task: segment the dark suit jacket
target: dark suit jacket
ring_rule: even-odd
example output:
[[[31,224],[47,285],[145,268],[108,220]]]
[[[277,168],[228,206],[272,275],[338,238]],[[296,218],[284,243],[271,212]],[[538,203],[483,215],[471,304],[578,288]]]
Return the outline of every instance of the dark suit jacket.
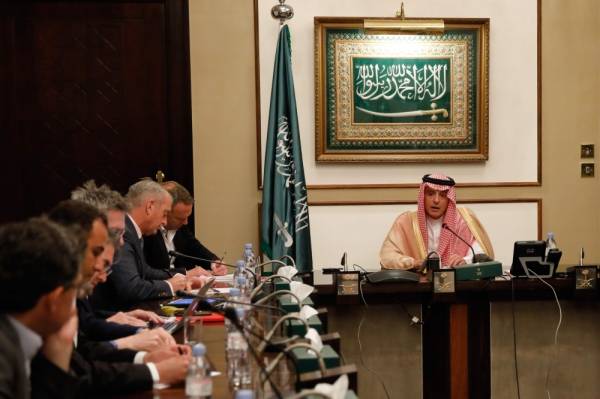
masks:
[[[161,270],[150,267],[146,262],[141,245],[142,241],[138,238],[134,226],[129,217],[126,217],[126,225],[124,237],[125,243],[113,265],[112,272],[108,278],[107,282],[96,287],[90,300],[94,308],[101,309],[122,310],[127,309],[142,301],[152,299],[168,297],[172,295],[169,285],[164,281],[172,277],[172,273],[166,270]]]
[[[142,364],[96,361],[88,361],[75,350],[71,360],[71,369],[79,378],[78,396],[82,398],[110,394],[121,394],[152,389],[153,383],[151,374],[147,366]]]
[[[17,333],[10,322],[5,315],[0,315],[0,398],[13,398],[20,399],[29,397],[30,383],[26,375],[25,366],[25,361],[22,350],[19,344],[19,339]]]
[[[31,396],[32,399],[66,399],[82,397],[79,392],[79,379],[74,374],[66,372],[49,361],[39,352],[32,361],[31,368],[31,383],[32,387]]]
[[[91,340],[100,341],[112,340],[132,335],[137,333],[138,327],[110,322],[96,315],[93,310],[92,306],[88,299],[77,299],[77,305],[79,321],[79,330]]]
[[[175,234],[173,241],[175,250],[184,254],[204,259],[217,260],[217,256],[200,243],[187,226],[182,226]],[[155,268],[164,269],[169,267],[170,261],[161,232],[158,232],[154,235],[144,237],[144,251],[148,264]],[[176,269],[181,268],[190,269],[198,265],[206,269],[210,269],[211,262],[208,261],[198,262],[182,258],[176,258],[174,265]]]
[[[78,351],[74,351],[71,360],[69,375],[39,354],[32,362],[32,399],[59,398],[88,398],[96,396],[111,394],[123,394],[135,391],[139,391],[152,389],[153,383],[151,374],[147,366],[142,364],[96,361],[87,361]]]

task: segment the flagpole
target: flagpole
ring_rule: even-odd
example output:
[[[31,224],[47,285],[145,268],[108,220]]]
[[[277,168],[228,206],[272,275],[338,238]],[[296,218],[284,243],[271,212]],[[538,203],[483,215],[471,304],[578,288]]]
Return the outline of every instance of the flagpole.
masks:
[[[284,4],[285,0],[279,0],[279,4],[273,7],[271,11],[272,16],[280,21],[279,35],[275,55],[265,152],[261,218],[261,250],[270,259],[277,259],[288,256],[294,259],[297,269],[302,272],[308,272],[313,270],[308,201],[308,194],[304,172],[300,133],[292,72],[290,33],[288,26],[285,22],[294,16],[293,9],[288,5]]]

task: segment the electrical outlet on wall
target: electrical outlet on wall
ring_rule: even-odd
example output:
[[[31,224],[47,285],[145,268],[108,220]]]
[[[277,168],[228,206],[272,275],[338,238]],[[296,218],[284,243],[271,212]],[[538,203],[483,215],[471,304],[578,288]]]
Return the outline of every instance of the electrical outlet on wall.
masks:
[[[594,177],[594,171],[595,167],[594,163],[581,163],[581,177]]]
[[[581,158],[594,158],[594,144],[581,144],[580,155]]]

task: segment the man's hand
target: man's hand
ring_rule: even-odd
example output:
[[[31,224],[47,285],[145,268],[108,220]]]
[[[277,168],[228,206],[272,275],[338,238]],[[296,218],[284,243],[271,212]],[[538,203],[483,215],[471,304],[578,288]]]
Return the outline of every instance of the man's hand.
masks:
[[[186,274],[188,278],[190,277],[209,276],[211,275],[211,273],[203,268],[199,266],[197,266],[192,269],[188,270]]]
[[[188,369],[189,364],[191,360],[191,356],[189,355],[180,355],[169,358],[155,364],[160,377],[160,383],[169,384],[174,384],[182,381],[185,379]]]
[[[157,329],[147,330],[137,334],[115,340],[118,349],[129,349],[137,351],[145,351],[149,352],[176,344],[172,336],[162,328],[155,328]]]
[[[153,312],[140,309],[136,309],[125,313],[126,315],[141,321],[154,323],[156,325],[162,325],[164,322],[160,316]]]
[[[110,322],[144,328],[147,327],[147,323],[139,319],[122,312],[118,312],[105,320]]]
[[[422,271],[425,265],[425,259],[414,259],[413,262],[413,267],[417,272]]]
[[[226,265],[222,264],[221,261],[216,261],[211,264],[212,275],[219,276],[226,275],[228,270]]]
[[[158,349],[153,351],[146,354],[143,359],[144,363],[158,363],[167,359],[178,356],[182,355],[186,355],[191,356],[191,348],[186,345],[173,345],[167,347],[163,349]]]
[[[192,289],[196,289],[200,288],[205,284],[209,277],[205,276],[197,276],[199,277],[194,277],[188,278],[186,286],[186,291],[190,291]]]
[[[78,331],[78,320],[76,312],[62,327],[62,328],[53,334],[46,337],[41,350],[47,360],[53,363],[58,367],[67,372],[69,371],[70,365],[70,361],[73,348],[74,338]]]
[[[186,286],[186,278],[187,277],[182,274],[178,273],[171,278],[167,280],[166,280],[171,286],[174,292],[180,290],[185,290]]]
[[[453,267],[466,264],[465,260],[460,255],[452,254],[451,254],[449,258],[448,265],[449,266]]]

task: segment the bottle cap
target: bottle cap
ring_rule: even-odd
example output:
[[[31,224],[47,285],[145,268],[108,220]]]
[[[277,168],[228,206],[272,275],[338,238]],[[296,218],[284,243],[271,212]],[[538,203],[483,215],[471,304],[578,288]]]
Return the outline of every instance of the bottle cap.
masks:
[[[244,246],[245,249],[253,249],[253,244],[251,243],[246,243]]]
[[[198,357],[203,356],[206,354],[206,347],[204,344],[200,343],[193,345],[192,353],[194,357]]]
[[[235,395],[235,399],[253,399],[254,397],[253,391],[249,389],[241,389],[237,391]]]
[[[241,293],[239,288],[233,287],[229,289],[229,295],[232,297],[239,297]]]
[[[245,261],[243,260],[239,260],[236,262],[236,266],[238,269],[246,267],[245,266]]]
[[[236,307],[238,308],[235,308],[235,312],[237,316],[238,320],[240,320],[244,319],[245,313],[245,309],[240,307]]]

